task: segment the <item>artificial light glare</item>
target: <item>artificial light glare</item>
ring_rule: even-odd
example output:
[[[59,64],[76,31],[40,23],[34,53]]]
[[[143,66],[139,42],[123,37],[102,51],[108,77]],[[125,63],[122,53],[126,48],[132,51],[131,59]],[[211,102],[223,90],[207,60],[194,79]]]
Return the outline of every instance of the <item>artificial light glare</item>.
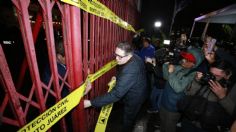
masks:
[[[166,45],[170,45],[170,40],[164,40],[163,44],[164,43]]]
[[[160,21],[156,21],[154,25],[156,27],[161,27],[162,23]]]

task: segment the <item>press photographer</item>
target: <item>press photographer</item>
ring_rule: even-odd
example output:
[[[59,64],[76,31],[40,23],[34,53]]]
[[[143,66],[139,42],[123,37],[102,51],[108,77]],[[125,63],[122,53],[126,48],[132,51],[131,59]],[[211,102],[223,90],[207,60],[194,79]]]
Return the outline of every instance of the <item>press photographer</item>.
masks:
[[[203,56],[201,50],[196,48],[190,48],[185,52],[181,52],[181,56],[183,57],[180,64],[174,65],[167,62],[163,64],[163,76],[166,80],[165,87],[162,94],[160,109],[161,125],[161,131],[168,132],[176,132],[176,125],[181,116],[176,106],[177,106],[177,101],[181,99],[184,95],[184,92],[186,88],[190,85],[194,78],[196,73],[196,69],[202,61],[203,60]]]
[[[227,62],[221,60],[213,63],[210,67],[210,73],[205,75],[201,72],[197,72],[195,79],[192,83],[190,87],[185,91],[186,96],[181,100],[182,106],[179,105],[178,107],[183,113],[184,121],[183,119],[182,127],[184,132],[190,131],[194,129],[196,130],[203,131],[201,130],[212,132],[218,132],[223,130],[231,125],[231,120],[236,103],[236,87],[234,74],[230,66]]]

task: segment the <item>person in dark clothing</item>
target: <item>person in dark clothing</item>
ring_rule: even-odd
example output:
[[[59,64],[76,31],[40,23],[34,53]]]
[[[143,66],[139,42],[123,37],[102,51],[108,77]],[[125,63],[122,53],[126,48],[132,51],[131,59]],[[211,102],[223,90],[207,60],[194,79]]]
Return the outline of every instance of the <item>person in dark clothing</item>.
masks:
[[[97,107],[101,107],[118,101],[122,99],[124,105],[123,126],[122,130],[127,132],[132,131],[135,121],[136,116],[140,109],[147,96],[146,81],[146,73],[144,63],[141,58],[134,54],[130,44],[126,42],[122,42],[117,45],[115,52],[116,60],[119,66],[118,65],[118,70],[116,78],[116,85],[111,92],[105,94],[105,95],[97,97],[94,99],[90,101],[91,100],[84,100],[84,107],[86,108],[92,106]],[[86,89],[91,89],[91,85],[92,84],[88,85]]]
[[[65,55],[63,44],[62,40],[58,40],[60,41],[56,42],[56,46],[55,44],[56,50],[56,54],[57,64],[58,74],[63,78],[64,78],[66,71]],[[47,86],[49,82],[51,77],[51,72],[49,64],[47,64],[44,71],[43,77],[43,81]],[[68,87],[64,86],[62,90],[61,97],[64,97],[69,94],[69,90]],[[60,83],[61,85],[61,82]]]
[[[163,64],[163,76],[166,80],[165,89],[164,87],[163,93],[161,97],[160,109],[161,125],[161,132],[176,132],[176,125],[179,120],[181,116],[182,115],[178,112],[177,105],[177,101],[181,99],[184,95],[184,90],[190,85],[196,74],[195,68],[199,66],[203,59],[203,56],[201,50],[193,47],[189,49],[188,48],[187,52],[181,52],[181,56],[183,57],[179,65],[174,65],[167,62]]]
[[[200,115],[199,114],[200,119],[193,120],[187,119],[182,123],[183,131],[186,132],[194,130],[198,130],[197,132],[207,131],[212,132],[217,132],[222,131],[223,128],[227,128],[232,122],[232,118],[234,117],[234,113],[236,104],[236,89],[235,76],[233,72],[232,71],[232,65],[226,61],[219,60],[212,63],[209,70],[212,75],[214,78],[208,80],[204,79],[203,80],[204,76],[205,73],[197,72],[196,76],[194,80],[189,88],[185,90],[185,94],[188,95],[195,95],[198,91],[201,92],[200,95],[208,100],[208,107],[207,105],[204,111],[206,111]],[[214,106],[217,105],[219,107],[214,107],[209,104],[214,104]],[[213,109],[218,109],[217,108],[221,110],[215,110]]]
[[[56,49],[57,68],[58,73],[63,79],[65,75],[66,74],[66,70],[65,55],[63,44],[63,42],[62,40],[58,40],[55,45]],[[51,77],[51,73],[52,75],[49,64],[47,64],[44,71],[43,76],[43,77],[42,81],[47,85],[49,84]],[[67,125],[68,131],[73,131],[72,128],[72,123],[71,112],[70,112],[65,116]],[[61,97],[63,98],[67,96],[70,92],[69,88],[65,85],[64,85],[61,92]],[[46,104],[48,108],[54,105],[56,102],[52,96],[52,95],[49,94],[48,100]],[[59,81],[60,86],[62,82],[63,81]]]
[[[210,64],[214,63],[215,61],[222,60],[226,61],[231,64],[235,73],[236,63],[235,58],[223,49],[216,46],[217,45],[209,46],[209,41],[210,41],[215,38],[213,38],[209,36],[208,35],[205,39],[202,49],[204,54],[205,58],[203,62],[199,67],[198,71],[205,73],[205,72],[209,72]],[[208,50],[211,49],[211,51]],[[208,48],[211,47],[213,48]]]
[[[149,38],[144,38],[143,41],[143,47],[140,51],[138,55],[144,60],[142,61],[146,61],[147,56],[149,58],[154,58],[155,49],[151,43],[151,39]]]

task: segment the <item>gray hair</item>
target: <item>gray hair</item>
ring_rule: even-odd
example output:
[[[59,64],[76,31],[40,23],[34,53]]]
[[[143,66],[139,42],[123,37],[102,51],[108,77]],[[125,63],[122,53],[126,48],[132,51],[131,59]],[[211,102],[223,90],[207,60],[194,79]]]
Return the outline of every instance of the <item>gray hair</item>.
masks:
[[[133,54],[133,46],[132,48],[131,44],[127,43],[129,42],[123,41],[119,43],[118,43],[116,47],[122,49],[120,50],[124,50],[126,54]]]

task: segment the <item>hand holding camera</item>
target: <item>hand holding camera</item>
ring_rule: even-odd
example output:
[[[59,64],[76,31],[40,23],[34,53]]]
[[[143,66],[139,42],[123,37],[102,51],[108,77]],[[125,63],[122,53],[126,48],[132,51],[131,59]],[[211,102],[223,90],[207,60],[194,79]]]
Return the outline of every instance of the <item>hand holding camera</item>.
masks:
[[[208,73],[204,74],[202,72],[202,78],[201,76],[200,81],[204,84],[209,84],[207,83],[211,80],[215,81],[216,78],[215,77],[212,73]]]
[[[213,92],[216,94],[219,99],[221,99],[225,97],[227,92],[227,89],[223,87],[225,83],[226,82],[220,81],[216,81],[216,77],[211,73],[208,73],[204,74],[200,72],[197,72],[196,79],[196,80],[200,81],[203,85],[209,85],[209,87],[212,91]]]
[[[222,99],[226,96],[227,90],[226,88],[222,87],[222,85],[217,81],[210,80],[209,82],[210,88],[217,96],[219,99]]]
[[[169,64],[168,67],[168,71],[169,73],[173,73],[175,69],[174,65],[173,64]]]
[[[203,73],[201,72],[197,72],[196,74],[196,78],[194,78],[198,81],[200,81],[203,76]]]

